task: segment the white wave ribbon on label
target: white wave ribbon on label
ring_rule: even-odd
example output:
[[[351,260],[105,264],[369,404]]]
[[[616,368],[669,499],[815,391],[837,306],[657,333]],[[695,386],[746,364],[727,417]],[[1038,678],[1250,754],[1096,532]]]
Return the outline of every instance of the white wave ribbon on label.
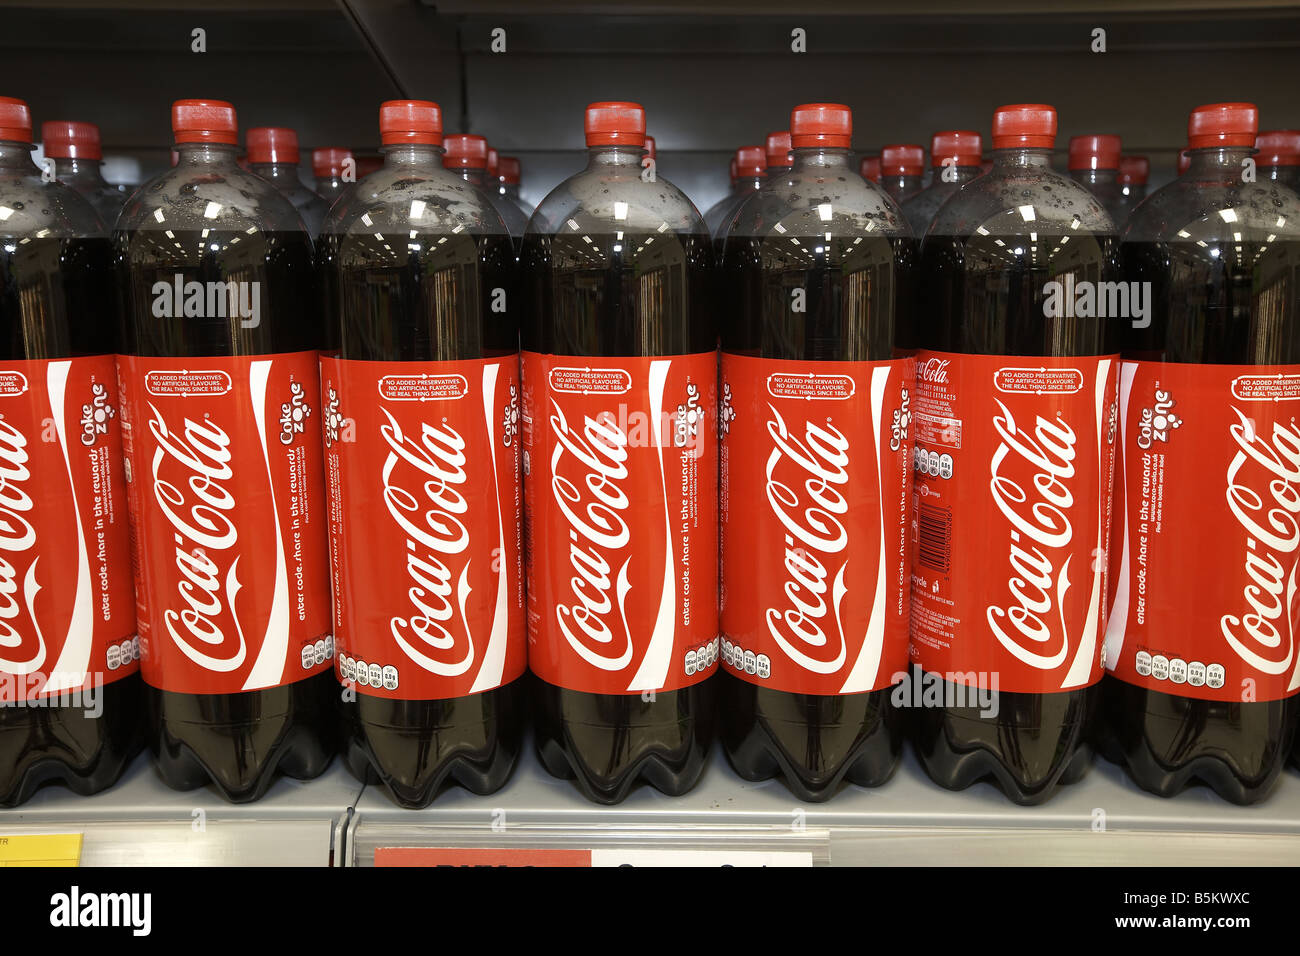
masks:
[[[665,685],[672,657],[677,611],[674,565],[674,552],[671,510],[668,501],[668,485],[664,469],[663,398],[667,376],[672,364],[671,360],[651,361],[649,374],[650,416],[660,472],[665,539],[664,576],[658,612],[652,634],[639,668],[628,687],[629,691],[657,690]]]
[[[1094,558],[1092,590],[1089,599],[1087,615],[1078,650],[1062,685],[1062,689],[1087,685],[1096,659],[1102,606],[1104,595],[1102,591],[1104,577],[1103,562],[1108,543],[1105,539],[1104,504],[1106,498],[1111,492],[1111,488],[1103,488],[1097,504],[1097,537],[1093,552]],[[1107,389],[1112,359],[1105,359],[1099,362],[1096,372],[1095,392],[1096,458],[1101,461],[1107,425],[1106,403],[1108,398]]]
[[[45,686],[48,693],[80,687],[86,680],[93,642],[92,588],[88,554],[68,449],[64,411],[70,362],[51,362],[47,369],[47,391],[70,489],[77,537],[77,580],[72,613],[63,647]],[[34,608],[30,607],[33,623],[37,621]],[[36,564],[34,560],[30,573],[34,575]]]
[[[272,603],[261,647],[242,689],[249,690],[278,686],[281,682],[287,658],[289,639],[289,624],[288,573],[277,503],[274,494],[274,482],[268,448],[265,408],[267,385],[273,360],[251,362],[249,373],[250,388],[255,420],[271,493],[270,497],[275,535],[275,578]],[[231,614],[238,620],[232,596],[231,603]]]
[[[476,693],[500,686],[509,637],[508,590],[509,567],[506,558],[502,510],[498,491],[500,478],[496,462],[497,448],[496,437],[495,394],[499,365],[489,365],[483,369],[482,394],[483,409],[488,436],[493,483],[493,499],[497,516],[498,542],[496,553],[500,556],[496,595],[489,638],[480,668],[471,687],[471,693]],[[469,631],[469,621],[465,628]]]
[[[1128,618],[1130,594],[1129,578],[1131,569],[1130,544],[1128,514],[1132,505],[1126,492],[1124,499],[1124,513],[1113,517],[1120,519],[1123,529],[1121,559],[1116,586],[1105,635],[1105,668],[1114,672],[1121,658]],[[1133,362],[1122,362],[1120,368],[1120,406],[1118,416],[1120,430],[1119,439],[1121,448],[1127,450],[1127,432],[1128,414],[1133,383],[1137,370],[1137,364]],[[1121,474],[1119,480],[1122,486],[1126,480]],[[1125,468],[1132,464],[1125,459]]]

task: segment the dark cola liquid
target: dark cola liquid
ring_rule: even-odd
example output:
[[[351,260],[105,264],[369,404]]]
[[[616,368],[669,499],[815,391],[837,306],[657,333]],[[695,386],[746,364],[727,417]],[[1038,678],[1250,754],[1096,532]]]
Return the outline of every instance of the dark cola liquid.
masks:
[[[1062,246],[1059,236],[974,235],[966,237],[927,236],[922,249],[924,348],[966,354],[1045,356],[1078,356],[1106,354],[1110,335],[1103,318],[1045,317],[1042,290],[1047,282],[1073,273],[1075,280],[1108,281],[1116,277],[1117,253],[1115,236],[1093,236],[1081,230]],[[1016,803],[1031,804],[1046,800],[1059,785],[1073,782],[1084,776],[1092,761],[1092,726],[1097,710],[1097,686],[1078,690],[1039,694],[996,692],[997,716],[983,717],[979,706],[918,707],[914,710],[913,737],[918,755],[931,778],[949,789],[961,789],[989,777]],[[953,685],[942,680],[943,700],[964,699]]]
[[[722,333],[723,352],[783,360],[876,361],[894,358],[901,341],[910,339],[918,249],[914,239],[841,237],[772,235],[759,238],[730,237],[725,248],[723,286],[727,306]],[[741,777],[760,781],[781,774],[798,798],[815,802],[832,798],[843,781],[874,787],[886,781],[897,767],[903,739],[902,714],[889,703],[891,688],[857,694],[818,695],[783,692],[745,681],[719,668],[719,732],[729,760]],[[789,303],[792,289],[805,289],[806,313],[792,313]]]
[[[311,247],[303,232],[233,234],[213,229],[206,236],[197,231],[176,231],[173,237],[154,230],[115,234],[117,263],[124,297],[121,353],[142,356],[220,356],[286,353],[320,348],[325,335],[316,297]],[[301,681],[269,689],[231,694],[183,694],[145,686],[149,708],[148,741],[161,777],[171,787],[185,791],[213,782],[231,802],[253,801],[263,794],[277,772],[305,780],[325,770],[335,752],[337,683],[329,670]],[[256,327],[243,328],[240,318],[198,317],[157,318],[152,313],[154,283],[173,284],[178,273],[184,282],[240,281],[261,283],[261,317]]]
[[[527,314],[520,334],[523,350],[572,356],[665,355],[708,352],[716,348],[717,334],[708,282],[711,260],[707,235],[681,236],[671,231],[652,234],[589,234],[576,232],[552,236],[527,235],[521,257]],[[535,678],[534,726],[539,757],[551,775],[576,779],[580,790],[591,800],[608,804],[621,801],[640,777],[670,796],[686,792],[702,773],[713,738],[715,677],[677,691],[659,691],[649,702],[640,695],[604,695],[565,689]]]
[[[460,235],[404,235],[392,252],[370,234],[321,237],[321,275],[327,278],[330,346],[343,359],[390,362],[468,360],[513,354],[518,350],[517,312],[492,313],[492,289],[505,288],[508,303],[516,299],[514,254],[509,237]],[[523,677],[507,685],[461,698],[406,700],[370,696],[357,687],[355,703],[343,706],[344,755],[350,769],[358,778],[382,781],[398,803],[410,807],[426,807],[451,780],[478,794],[491,793],[504,785],[519,757],[526,711],[526,685]],[[418,242],[420,253],[407,248]]]
[[[9,238],[0,243],[0,333],[4,360],[56,359],[84,355],[110,354],[116,351],[113,273],[110,244],[107,239],[30,239],[24,242]],[[132,757],[140,751],[143,741],[143,686],[138,674],[101,685],[102,715],[96,718],[87,715],[84,701],[75,706],[33,707],[0,706],[0,807],[21,804],[41,785],[56,780],[85,795],[113,784]]]
[[[1124,358],[1210,364],[1300,364],[1300,242],[1219,242],[1203,247],[1193,243],[1125,243],[1121,251],[1127,280],[1152,282],[1151,328],[1124,331]],[[1124,764],[1143,789],[1170,796],[1198,778],[1232,802],[1250,803],[1266,795],[1279,774],[1300,714],[1300,695],[1274,701],[1216,702],[1168,694],[1127,683],[1108,674],[1103,680],[1104,732],[1102,754]],[[1300,766],[1300,755],[1292,754],[1292,761]]]

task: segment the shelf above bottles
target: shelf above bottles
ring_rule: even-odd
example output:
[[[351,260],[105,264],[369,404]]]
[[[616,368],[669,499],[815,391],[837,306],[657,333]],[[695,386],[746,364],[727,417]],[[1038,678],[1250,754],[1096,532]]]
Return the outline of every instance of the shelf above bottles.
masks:
[[[458,788],[447,790],[425,811],[399,809],[375,784],[362,788],[339,762],[314,781],[278,780],[260,802],[232,807],[208,789],[183,794],[165,787],[142,755],[115,788],[93,797],[79,797],[59,786],[45,788],[23,807],[0,812],[0,835],[80,833],[82,865],[370,865],[395,861],[390,848],[415,848],[416,862],[466,862],[466,849],[513,853],[517,862],[548,862],[535,852],[571,851],[561,859],[603,863],[885,865],[994,864],[1280,865],[1300,863],[1300,776],[1289,770],[1269,799],[1255,807],[1237,807],[1198,787],[1168,801],[1139,791],[1118,768],[1100,759],[1082,783],[1065,788],[1043,807],[1017,807],[986,783],[957,794],[932,786],[909,752],[894,779],[875,791],[849,787],[827,804],[799,804],[778,780],[750,784],[736,777],[719,752],[699,785],[684,797],[670,798],[643,786],[617,807],[597,807],[582,799],[571,783],[547,776],[528,749],[510,783],[495,795],[476,796]],[[431,858],[428,849],[457,851]]]

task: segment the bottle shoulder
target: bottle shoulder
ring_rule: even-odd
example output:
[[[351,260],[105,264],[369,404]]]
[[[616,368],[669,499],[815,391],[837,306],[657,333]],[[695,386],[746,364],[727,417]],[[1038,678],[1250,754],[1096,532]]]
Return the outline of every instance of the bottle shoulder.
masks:
[[[967,183],[945,201],[938,211],[930,228],[931,233],[950,236],[986,235],[1015,236],[1034,234],[1057,236],[1082,232],[1114,236],[1118,229],[1097,197],[1082,185],[1044,166],[997,167]]]
[[[43,233],[42,238],[59,238],[106,235],[107,227],[90,201],[76,190],[59,181],[47,182],[38,173],[18,174],[7,172],[0,176],[0,222],[0,236],[27,236]]]
[[[486,193],[469,181],[439,168],[385,167],[365,177],[344,191],[330,206],[322,229],[322,233],[342,235],[357,233],[371,234],[405,230],[425,234],[447,234],[500,235],[509,233],[503,217]]]
[[[299,215],[291,201],[273,185],[260,177],[230,164],[208,168],[182,165],[163,172],[136,190],[124,206],[117,225],[117,231],[145,232],[205,230],[227,232],[290,232],[303,230]]]
[[[884,190],[845,167],[833,167],[815,170],[802,170],[797,167],[771,178],[754,194],[737,205],[726,231],[731,236],[752,238],[771,234],[801,236],[819,235],[828,232],[838,236],[910,236],[911,231],[900,207]]]
[[[706,234],[706,228],[699,212],[687,196],[671,182],[659,175],[650,182],[641,179],[641,168],[619,165],[588,168],[563,181],[550,192],[535,209],[527,227],[530,234],[554,234],[563,230],[602,234],[610,232],[649,233],[666,231]]]
[[[1185,175],[1150,194],[1133,210],[1123,236],[1124,242],[1206,242],[1211,240],[1272,241],[1274,237],[1285,236],[1292,240],[1300,238],[1300,194],[1273,179],[1247,183],[1225,179],[1196,179]]]

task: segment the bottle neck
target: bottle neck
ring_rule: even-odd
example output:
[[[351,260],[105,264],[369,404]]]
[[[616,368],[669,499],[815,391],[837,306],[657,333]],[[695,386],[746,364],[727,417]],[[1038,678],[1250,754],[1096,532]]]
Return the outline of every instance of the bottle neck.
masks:
[[[630,144],[620,144],[616,145],[600,145],[588,147],[588,169],[608,167],[629,167],[639,169],[645,152],[642,146],[634,146]]]
[[[100,160],[80,158],[54,158],[56,177],[62,181],[84,183],[97,186],[108,186],[102,176]]]
[[[178,155],[177,168],[197,166],[227,166],[238,168],[237,162],[238,146],[231,144],[203,143],[177,143],[174,147]]]
[[[285,183],[296,184],[300,183],[297,165],[287,163],[274,162],[270,163],[256,163],[250,164],[250,170],[265,179],[276,182],[281,185]]]
[[[814,170],[838,168],[849,168],[851,152],[848,148],[833,148],[821,146],[796,148],[791,150],[792,164],[792,170]]]
[[[739,192],[746,193],[756,191],[760,189],[767,179],[766,174],[762,175],[742,176],[737,180],[736,189]]]
[[[31,143],[16,141],[0,141],[0,169],[8,170],[23,175],[34,175],[40,172],[33,159],[32,154],[34,148]]]
[[[1047,148],[1014,147],[1005,149],[994,149],[992,156],[994,168],[1003,167],[1039,167],[1050,168],[1051,150]]]
[[[1091,186],[1118,184],[1118,169],[1077,169],[1068,171],[1070,178],[1077,182]]]
[[[408,168],[434,166],[442,169],[443,147],[430,144],[421,144],[407,143],[386,146],[381,149],[384,159],[384,166],[388,168]]]
[[[1196,176],[1218,177],[1227,174],[1235,178],[1240,177],[1243,161],[1255,155],[1255,148],[1248,146],[1233,146],[1229,147],[1214,147],[1188,150],[1189,165],[1187,173]]]
[[[1121,186],[1123,196],[1131,198],[1136,198],[1145,196],[1146,188],[1146,183],[1132,183]]]
[[[954,165],[949,167],[939,166],[932,167],[933,183],[963,184],[977,178],[981,173],[981,167],[977,165],[973,166],[967,165]]]
[[[462,167],[451,170],[458,176],[468,182],[476,186],[482,187],[485,182],[485,169],[473,167]]]

